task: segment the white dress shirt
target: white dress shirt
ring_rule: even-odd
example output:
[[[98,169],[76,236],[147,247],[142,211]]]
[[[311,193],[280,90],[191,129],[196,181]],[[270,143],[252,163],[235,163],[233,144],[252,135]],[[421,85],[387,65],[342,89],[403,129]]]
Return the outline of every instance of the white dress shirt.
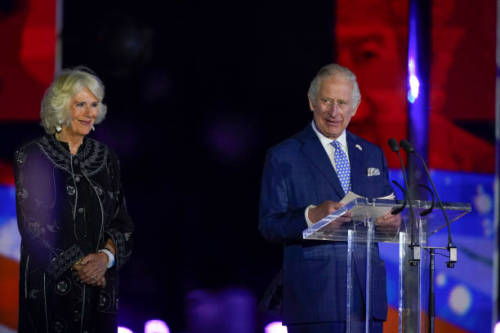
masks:
[[[315,124],[314,119],[311,124],[313,129],[321,143],[335,171],[337,171],[334,158],[335,147],[330,144],[334,141],[339,141],[341,148],[344,152],[349,160],[349,155],[347,147],[346,135],[346,131],[344,130],[339,137],[335,140],[328,138],[321,133],[317,128]],[[314,205],[309,205],[305,210],[305,217],[308,227],[312,226],[314,224],[309,220],[308,215],[309,209],[317,206]]]

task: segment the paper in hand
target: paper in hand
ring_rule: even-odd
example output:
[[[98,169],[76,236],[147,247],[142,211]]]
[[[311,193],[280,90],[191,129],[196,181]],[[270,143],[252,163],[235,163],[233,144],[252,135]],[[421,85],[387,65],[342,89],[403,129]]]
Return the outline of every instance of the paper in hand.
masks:
[[[379,206],[375,207],[376,206],[358,206],[350,210],[353,220],[363,220],[367,217],[372,217],[370,218],[376,219],[380,217],[385,215],[391,211],[392,206],[383,207]],[[345,196],[340,202],[344,204],[344,205],[356,199],[361,198],[366,198],[355,193],[350,191]],[[390,195],[381,197],[375,199],[386,199],[391,200],[395,198],[394,194],[392,192]]]

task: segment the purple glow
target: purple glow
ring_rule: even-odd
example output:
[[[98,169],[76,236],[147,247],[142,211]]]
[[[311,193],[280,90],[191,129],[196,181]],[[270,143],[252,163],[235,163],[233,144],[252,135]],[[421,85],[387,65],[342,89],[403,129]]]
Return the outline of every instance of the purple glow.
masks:
[[[282,324],[282,322],[272,322],[265,326],[265,333],[287,333],[287,329],[285,325],[284,327]],[[495,333],[497,333],[496,331]]]
[[[154,319],[146,322],[144,328],[144,332],[147,333],[170,333],[170,331],[167,325],[164,321],[156,319]]]
[[[248,157],[249,152],[254,151],[260,136],[256,129],[253,119],[247,116],[243,117],[237,115],[215,114],[212,122],[206,126],[206,132],[204,141],[220,160],[224,162],[240,162]]]
[[[413,104],[418,97],[419,93],[420,81],[418,76],[419,74],[418,61],[419,49],[418,30],[417,28],[419,24],[417,17],[417,10],[413,2],[410,7],[410,13],[408,26],[409,30],[408,41],[408,89],[407,98],[409,102]]]
[[[424,69],[428,67],[427,56],[425,49],[425,41],[423,40],[425,33],[429,28],[425,19],[425,10],[431,10],[419,5],[421,2],[417,0],[410,0],[409,3],[408,40],[407,77],[408,137],[413,144],[416,150],[424,154],[423,158],[427,160],[429,125],[428,86],[429,78],[426,73],[430,73]]]
[[[256,300],[252,293],[247,290],[239,288],[229,288],[222,290],[192,290],[187,296],[188,332],[221,333],[231,333],[235,332],[242,333],[251,333],[256,332],[255,324],[256,320],[255,316]]]
[[[500,333],[500,322],[499,322],[495,325],[494,332],[495,333]]]
[[[415,62],[414,58],[410,57],[408,63],[409,86],[410,88],[408,92],[408,101],[412,103],[417,99],[419,95],[419,91],[420,83],[418,78],[416,74],[416,69]]]
[[[121,327],[118,327],[118,333],[134,333],[133,331],[127,328],[123,327],[119,326]]]

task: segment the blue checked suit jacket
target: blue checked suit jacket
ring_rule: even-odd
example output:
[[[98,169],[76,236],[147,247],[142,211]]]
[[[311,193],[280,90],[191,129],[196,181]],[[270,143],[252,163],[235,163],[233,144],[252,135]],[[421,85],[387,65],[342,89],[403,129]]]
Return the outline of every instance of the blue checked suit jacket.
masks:
[[[302,239],[302,231],[307,228],[304,212],[307,206],[311,204],[317,205],[326,200],[340,201],[344,195],[340,182],[327,155],[310,124],[305,129],[269,150],[265,162],[261,191],[259,219],[259,229],[264,238],[272,242],[278,242],[284,244],[283,269],[283,302],[282,309],[283,321],[288,324],[346,320],[346,268],[347,246],[346,242],[330,242],[306,241]],[[379,197],[388,195],[394,191],[389,183],[387,164],[382,151],[379,147],[347,131],[347,142],[351,171],[351,191],[366,197]],[[379,256],[377,245],[374,250],[372,285],[372,316],[379,320],[385,320],[387,312],[386,279],[385,265]],[[364,298],[366,275],[364,255],[366,248],[362,245],[357,245],[354,254],[356,271],[360,279],[360,287]],[[368,176],[368,168],[376,168],[380,170],[380,175]]]

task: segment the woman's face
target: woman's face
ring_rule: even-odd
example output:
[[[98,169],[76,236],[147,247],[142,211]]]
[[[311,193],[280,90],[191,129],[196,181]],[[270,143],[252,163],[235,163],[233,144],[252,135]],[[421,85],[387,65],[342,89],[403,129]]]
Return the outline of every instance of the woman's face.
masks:
[[[69,105],[72,119],[69,125],[63,128],[64,134],[68,136],[80,136],[82,137],[88,134],[91,130],[97,117],[99,110],[98,108],[100,101],[89,89],[85,87],[71,98]]]

